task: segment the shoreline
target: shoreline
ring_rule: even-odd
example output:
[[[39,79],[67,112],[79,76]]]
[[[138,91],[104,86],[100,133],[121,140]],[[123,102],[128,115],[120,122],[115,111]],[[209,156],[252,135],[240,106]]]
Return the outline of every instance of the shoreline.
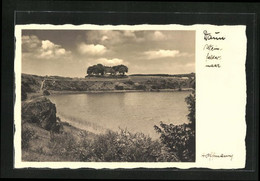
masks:
[[[76,94],[93,93],[120,93],[137,92],[174,92],[191,91],[194,89],[190,88],[183,88],[182,90],[174,89],[166,89],[150,90],[95,90],[79,91],[60,91],[48,90],[50,93],[50,95],[65,94]]]
[[[77,122],[72,119],[66,118],[60,114],[58,113],[56,113],[56,117],[59,117],[61,122],[62,124],[63,122],[63,125],[71,127],[75,129],[77,129],[81,131],[86,131],[93,134],[97,135],[107,132],[105,131],[109,131],[109,129],[104,128],[98,125],[93,124],[95,123],[88,122],[86,121],[85,123],[81,123]]]
[[[40,91],[41,92],[28,93],[27,96],[28,96],[27,101],[38,97],[44,96],[46,97],[54,95],[71,94],[85,94],[92,93],[90,94],[107,93],[123,93],[140,92],[184,92],[195,90],[191,88],[183,88],[182,90],[174,89],[161,89],[155,90],[157,89],[151,90],[100,90],[76,91],[67,91],[61,90],[63,91],[46,90],[51,94],[49,95],[42,95],[44,94]]]

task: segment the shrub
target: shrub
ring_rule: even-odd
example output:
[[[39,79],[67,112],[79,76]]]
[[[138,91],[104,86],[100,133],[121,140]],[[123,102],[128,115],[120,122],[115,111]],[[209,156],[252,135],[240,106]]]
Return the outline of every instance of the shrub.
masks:
[[[21,91],[22,95],[21,93],[22,101],[27,99],[27,95],[25,91],[23,90]]]
[[[185,102],[186,102],[188,106],[189,114],[187,115],[188,119],[190,122],[189,126],[193,129],[195,129],[195,112],[196,96],[195,91],[193,91],[192,94],[189,95],[189,96],[185,98]]]
[[[98,135],[92,140],[86,138],[82,138],[77,141],[73,135],[69,133],[61,134],[54,134],[50,140],[49,147],[53,155],[57,155],[61,160],[70,161],[74,161],[113,162],[156,162],[160,156],[161,149],[161,145],[158,141],[154,141],[149,137],[141,133],[130,133],[129,131],[120,129],[120,131],[116,132],[108,131],[107,133]]]
[[[159,89],[161,88],[157,85],[152,85],[151,88],[154,89]]]
[[[63,131],[63,125],[65,125],[61,122],[59,117],[56,117],[56,121],[51,127],[50,132],[53,133],[62,133]]]
[[[124,87],[119,85],[115,85],[115,89],[118,90],[124,90]]]
[[[141,84],[140,85],[136,85],[135,88],[137,90],[146,90],[146,86]]]
[[[126,81],[125,83],[130,85],[134,85],[134,82],[131,80]]]
[[[79,161],[79,159],[78,148],[79,144],[71,133],[64,133],[60,134],[54,134],[52,135],[48,146],[51,151],[52,155],[56,155],[61,159],[65,161]]]
[[[185,100],[188,105],[189,113],[187,116],[189,120],[189,124],[175,125],[171,124],[169,125],[165,124],[162,122],[160,122],[160,127],[159,127],[155,125],[154,127],[156,131],[156,132],[160,134],[160,139],[162,143],[165,147],[166,157],[162,158],[167,160],[168,158],[167,154],[171,153],[171,154],[176,156],[180,161],[195,161],[195,91],[193,91],[192,94],[185,98]]]
[[[22,130],[22,149],[26,149],[25,150],[29,149],[30,145],[30,141],[35,137],[35,131],[28,128],[23,127]]]
[[[161,141],[165,146],[168,153],[171,153],[176,156],[181,161],[194,161],[195,159],[195,131],[189,128],[186,124],[180,125],[174,125],[172,124],[168,125],[161,122],[160,127],[156,126],[154,126],[156,131],[160,133],[160,137]]]
[[[110,131],[105,134],[99,135],[95,138],[93,142],[89,142],[85,141],[80,154],[81,161],[99,161],[112,162],[110,161],[118,162],[122,161],[127,162],[156,162],[160,154],[160,148],[161,150],[160,144],[156,141],[152,141],[151,138],[141,133],[137,133],[133,134],[126,130],[121,130],[118,132],[112,132]]]
[[[48,90],[44,90],[43,93],[43,95],[47,96],[50,95],[49,91]]]

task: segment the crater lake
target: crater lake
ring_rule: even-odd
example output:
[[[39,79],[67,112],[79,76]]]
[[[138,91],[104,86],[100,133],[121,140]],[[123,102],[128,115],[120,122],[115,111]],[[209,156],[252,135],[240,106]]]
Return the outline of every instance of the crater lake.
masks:
[[[155,139],[160,137],[154,130],[154,125],[159,125],[160,121],[170,124],[179,124],[188,123],[187,115],[188,113],[188,108],[185,99],[192,92],[188,91],[180,91],[178,92],[136,92],[108,93],[109,92],[100,93],[64,94],[49,95],[50,100],[56,105],[57,115],[63,122],[67,122],[73,126],[81,129],[95,133],[103,133],[107,130],[119,131],[119,128],[126,129],[131,132],[141,132]]]

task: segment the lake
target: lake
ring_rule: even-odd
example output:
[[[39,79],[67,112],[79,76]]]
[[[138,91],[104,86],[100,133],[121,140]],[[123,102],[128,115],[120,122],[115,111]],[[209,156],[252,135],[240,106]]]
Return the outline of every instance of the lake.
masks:
[[[185,99],[191,92],[187,91],[182,92],[136,92],[114,93],[95,93],[73,94],[62,94],[49,96],[50,100],[56,105],[57,113],[61,120],[67,122],[76,127],[94,132],[95,133],[101,133],[108,129],[115,131],[119,131],[119,127],[124,129],[125,128],[131,132],[141,132],[154,138],[158,138],[159,136],[155,131],[153,127],[155,125],[159,125],[161,120],[165,123],[180,124],[189,122],[186,116],[189,113]]]

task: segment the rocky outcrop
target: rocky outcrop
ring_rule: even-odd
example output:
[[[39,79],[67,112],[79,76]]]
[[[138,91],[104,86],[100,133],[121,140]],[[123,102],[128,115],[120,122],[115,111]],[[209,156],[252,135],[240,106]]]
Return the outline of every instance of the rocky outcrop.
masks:
[[[22,74],[22,92],[29,93],[37,92],[40,91],[41,83],[43,79],[43,77],[34,75]]]
[[[35,123],[40,127],[44,129],[49,130],[54,129],[57,125],[56,110],[56,106],[48,99],[44,97],[39,97],[32,100],[22,102],[22,121],[24,122]]]

